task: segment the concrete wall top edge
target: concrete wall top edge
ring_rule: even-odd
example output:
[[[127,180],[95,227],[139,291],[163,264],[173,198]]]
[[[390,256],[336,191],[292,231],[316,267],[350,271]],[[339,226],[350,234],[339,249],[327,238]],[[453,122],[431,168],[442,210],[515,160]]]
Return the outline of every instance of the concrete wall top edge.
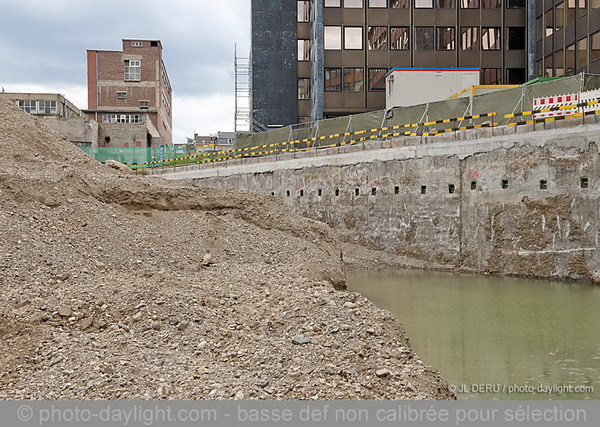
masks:
[[[590,124],[569,128],[555,129],[522,134],[491,136],[478,139],[439,142],[427,144],[378,149],[331,155],[314,156],[269,162],[203,169],[181,172],[168,173],[162,176],[168,179],[197,179],[218,176],[228,176],[241,174],[264,173],[279,170],[295,170],[309,167],[332,166],[341,166],[378,161],[403,160],[427,157],[447,156],[455,156],[461,160],[476,154],[521,146],[542,147],[548,144],[571,146],[582,151],[587,149],[592,142],[600,146],[600,124]]]

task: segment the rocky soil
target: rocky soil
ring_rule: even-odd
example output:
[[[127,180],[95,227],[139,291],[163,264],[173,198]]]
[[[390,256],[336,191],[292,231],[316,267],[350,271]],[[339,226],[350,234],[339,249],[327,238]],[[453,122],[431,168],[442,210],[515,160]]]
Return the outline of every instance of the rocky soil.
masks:
[[[412,351],[400,323],[389,313],[377,308],[360,295],[344,291],[343,264],[339,247],[328,226],[293,215],[274,199],[199,188],[185,184],[135,176],[101,165],[8,102],[0,101],[0,399],[450,399],[454,397],[437,371],[424,365]]]

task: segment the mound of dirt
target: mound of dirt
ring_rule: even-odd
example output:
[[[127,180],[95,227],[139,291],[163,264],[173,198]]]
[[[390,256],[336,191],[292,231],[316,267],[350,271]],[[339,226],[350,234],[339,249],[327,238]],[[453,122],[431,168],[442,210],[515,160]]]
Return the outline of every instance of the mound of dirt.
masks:
[[[185,184],[126,174],[98,163],[9,102],[0,101],[0,283],[0,399],[445,399],[454,397],[439,374],[422,363],[410,348],[402,327],[388,312],[378,309],[359,294],[345,292],[341,252],[328,226],[294,215],[273,199],[248,194],[201,189]]]

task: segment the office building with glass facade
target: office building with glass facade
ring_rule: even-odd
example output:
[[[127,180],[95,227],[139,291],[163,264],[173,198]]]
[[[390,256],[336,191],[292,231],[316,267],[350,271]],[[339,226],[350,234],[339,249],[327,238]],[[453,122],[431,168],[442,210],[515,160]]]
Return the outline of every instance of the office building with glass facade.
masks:
[[[371,111],[385,108],[385,76],[391,68],[479,68],[481,85],[519,84],[538,76],[555,76],[582,72],[598,72],[599,30],[598,0],[299,0],[252,0],[252,107],[255,120],[270,128],[326,118]]]

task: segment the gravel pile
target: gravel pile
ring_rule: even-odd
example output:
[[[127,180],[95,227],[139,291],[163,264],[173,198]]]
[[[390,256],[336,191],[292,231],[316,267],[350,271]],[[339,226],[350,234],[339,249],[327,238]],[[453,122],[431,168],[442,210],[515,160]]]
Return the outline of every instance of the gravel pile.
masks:
[[[185,184],[135,176],[101,165],[10,103],[0,102],[0,399],[442,399],[455,398],[437,372],[423,364],[412,351],[400,323],[386,311],[380,310],[360,295],[344,291],[343,263],[340,248],[326,225],[294,215],[274,199],[240,193],[201,189]]]

